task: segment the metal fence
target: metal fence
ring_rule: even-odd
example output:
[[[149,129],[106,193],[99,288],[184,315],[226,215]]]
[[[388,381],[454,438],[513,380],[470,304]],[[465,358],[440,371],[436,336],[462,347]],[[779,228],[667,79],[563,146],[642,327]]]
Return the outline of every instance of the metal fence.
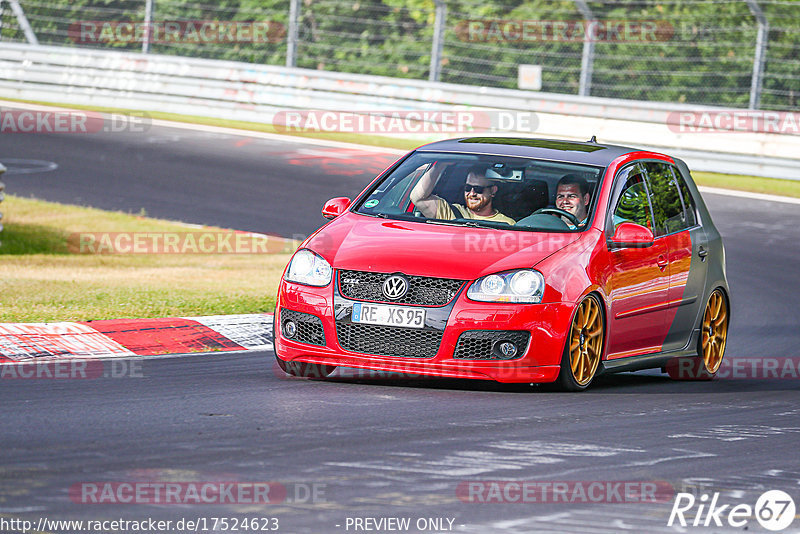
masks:
[[[225,0],[211,5],[188,0],[0,0],[0,40],[138,51],[445,82],[502,88],[520,88],[554,93],[732,107],[791,111],[800,109],[800,2],[793,0],[557,0],[497,1],[453,0]]]

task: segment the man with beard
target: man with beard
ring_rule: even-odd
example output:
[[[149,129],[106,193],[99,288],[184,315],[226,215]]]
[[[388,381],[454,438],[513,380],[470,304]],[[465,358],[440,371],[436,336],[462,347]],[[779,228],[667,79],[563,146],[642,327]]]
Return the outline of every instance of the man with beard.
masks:
[[[478,165],[471,167],[468,171],[464,191],[464,205],[458,204],[453,205],[432,193],[437,182],[450,163],[441,163],[437,162],[426,170],[422,177],[413,189],[410,198],[420,212],[427,217],[447,220],[459,218],[501,222],[512,225],[516,222],[493,208],[492,202],[498,188],[485,175],[485,166]]]

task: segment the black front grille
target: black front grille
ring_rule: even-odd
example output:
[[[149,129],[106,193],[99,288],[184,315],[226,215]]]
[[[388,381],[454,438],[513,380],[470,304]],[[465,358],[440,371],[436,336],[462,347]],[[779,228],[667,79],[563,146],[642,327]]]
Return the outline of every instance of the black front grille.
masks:
[[[323,325],[320,318],[313,315],[285,309],[281,309],[280,313],[281,327],[281,331],[284,337],[291,340],[314,345],[325,346],[325,338]],[[293,337],[286,336],[286,322],[293,321],[296,325],[296,332]]]
[[[517,359],[523,356],[529,341],[530,333],[525,331],[474,330],[463,332],[459,337],[453,357],[457,359],[482,360],[502,360]],[[499,351],[499,342],[509,342],[514,344],[518,352],[512,357],[506,357]]]
[[[375,325],[348,323],[337,323],[336,327],[339,344],[346,350],[356,352],[378,355],[423,358],[433,358],[437,352],[443,336],[443,331],[419,329],[414,329]]]
[[[344,297],[356,300],[360,300],[429,306],[443,306],[453,300],[464,282],[460,280],[417,276],[407,276],[409,283],[408,293],[402,298],[395,300],[388,300],[382,292],[383,282],[394,273],[379,273],[343,270],[339,272],[339,290]]]

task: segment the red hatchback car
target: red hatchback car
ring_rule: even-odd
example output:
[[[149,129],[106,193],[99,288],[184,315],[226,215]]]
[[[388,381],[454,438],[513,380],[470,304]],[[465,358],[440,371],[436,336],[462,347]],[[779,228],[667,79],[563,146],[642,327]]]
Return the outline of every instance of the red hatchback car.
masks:
[[[296,376],[327,376],[338,366],[420,375],[536,383],[557,382],[564,390],[585,390],[599,373],[666,367],[677,361],[693,363],[707,377],[715,375],[723,358],[730,315],[730,302],[722,240],[684,162],[662,154],[597,143],[534,139],[475,137],[435,142],[408,153],[372,182],[353,202],[341,197],[327,202],[322,214],[333,220],[309,237],[292,257],[280,283],[275,314],[275,353],[282,370]]]

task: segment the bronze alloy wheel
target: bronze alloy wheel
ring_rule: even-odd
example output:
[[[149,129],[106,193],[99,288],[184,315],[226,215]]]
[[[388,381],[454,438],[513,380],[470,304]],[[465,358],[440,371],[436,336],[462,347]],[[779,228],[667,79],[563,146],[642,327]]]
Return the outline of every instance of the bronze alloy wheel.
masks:
[[[722,362],[726,343],[728,328],[728,315],[727,302],[721,289],[715,289],[710,296],[704,313],[701,328],[700,353],[706,371],[712,375],[716,373]]]
[[[562,362],[561,383],[566,389],[575,390],[585,389],[592,381],[597,371],[602,355],[604,344],[604,320],[599,300],[591,294],[583,300],[578,307],[571,325],[564,357]]]

